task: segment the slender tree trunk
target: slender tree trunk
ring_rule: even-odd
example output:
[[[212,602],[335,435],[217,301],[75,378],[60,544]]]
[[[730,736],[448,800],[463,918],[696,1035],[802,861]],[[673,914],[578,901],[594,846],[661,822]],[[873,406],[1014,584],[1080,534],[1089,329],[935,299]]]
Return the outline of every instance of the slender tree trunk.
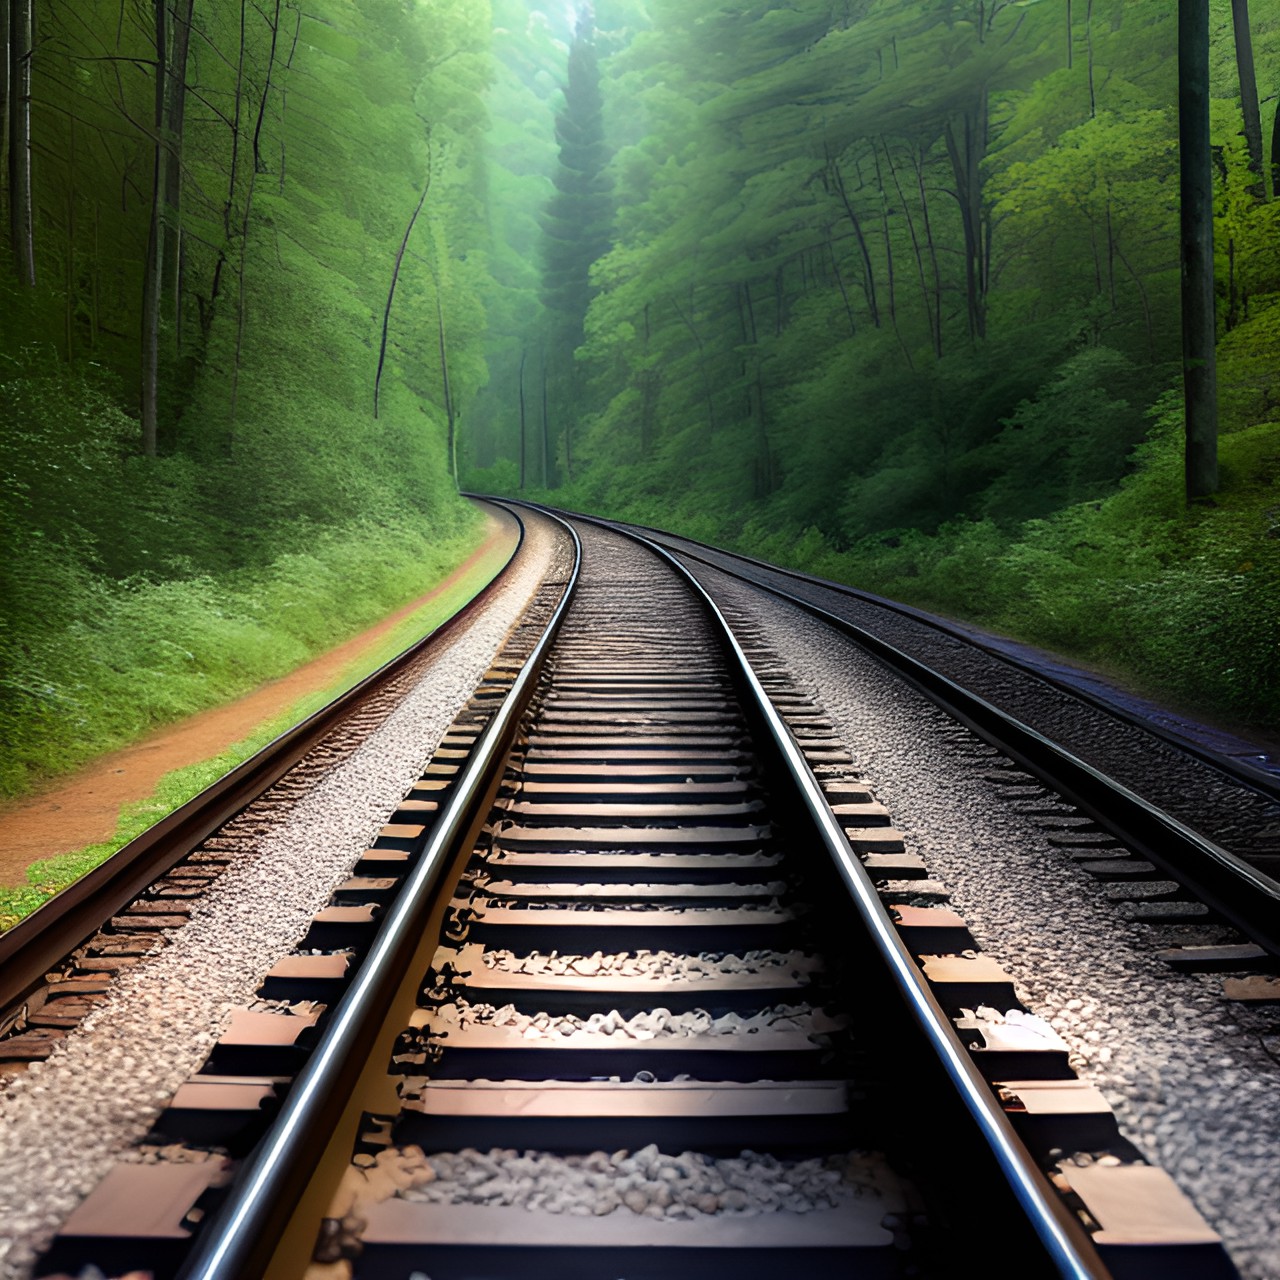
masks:
[[[1087,77],[1091,119],[1096,117],[1097,113],[1096,83],[1095,76],[1095,58],[1092,27],[1092,21],[1094,0],[1089,0],[1086,9]]]
[[[527,348],[522,347],[518,373],[519,435],[519,491],[523,492],[526,487],[526,410],[524,377],[527,357]]]
[[[541,350],[541,404],[542,474],[543,488],[548,490],[553,486],[554,474],[549,416],[548,375],[545,346]]]
[[[877,328],[881,327],[874,272],[867,242],[859,218],[852,206],[838,162],[833,159],[828,163],[835,185],[847,217],[854,231],[864,267],[864,291],[872,324]]]
[[[267,104],[271,88],[279,33],[281,0],[276,0],[273,19],[268,22],[271,34],[266,73],[264,77],[252,142],[255,172],[261,173],[268,172],[262,153],[261,138]]]
[[[435,294],[438,328],[438,349],[447,424],[447,451],[453,480],[456,489],[458,486],[456,424],[455,413],[451,389],[447,351],[447,343],[444,316],[439,281],[435,281]]]
[[[837,261],[834,243],[829,234],[827,242],[827,249],[833,276],[841,295],[843,306],[849,326],[851,336],[855,336],[857,331],[855,317],[849,297],[848,291]]]
[[[165,129],[165,136],[169,151],[166,173],[163,216],[166,224],[166,249],[163,277],[170,286],[168,310],[173,326],[175,353],[180,350],[181,330],[182,227],[181,222],[182,170],[186,95],[186,78],[194,0],[181,0],[174,17]]]
[[[1254,193],[1257,199],[1265,199],[1266,194],[1263,173],[1263,145],[1260,109],[1250,23],[1248,0],[1231,0],[1236,60],[1241,97],[1244,129],[1247,149],[1249,170],[1255,176]]]
[[[708,436],[714,436],[716,429],[714,398],[707,362],[704,342],[695,325],[677,300],[673,298],[672,303],[679,317],[691,335],[698,352],[698,364],[704,391],[708,418]]]
[[[1218,415],[1216,373],[1213,226],[1213,178],[1210,131],[1209,54],[1209,0],[1179,0],[1179,94],[1183,356],[1186,423],[1185,478],[1188,503],[1212,495],[1218,487],[1217,448]]]
[[[159,347],[163,267],[165,259],[165,228],[164,208],[170,148],[165,137],[166,107],[169,93],[170,53],[167,0],[154,0],[156,54],[153,119],[155,135],[152,191],[148,246],[144,272],[141,332],[142,362],[140,403],[142,453],[148,457],[155,457],[157,450]]]
[[[9,166],[11,120],[13,112],[12,73],[12,43],[13,9],[18,0],[6,0],[4,20],[0,27],[0,39],[4,43],[0,61],[0,173],[5,174],[5,181],[0,191],[0,216],[8,229],[12,187]]]
[[[285,124],[287,109],[288,74],[291,70],[299,39],[302,11],[300,6],[295,12],[295,26],[289,55],[286,61],[282,78],[280,101],[280,123],[279,192],[284,193],[286,167]]]
[[[1073,66],[1073,11],[1072,0],[1066,0],[1065,10],[1066,28],[1066,66],[1069,71]]]
[[[33,0],[9,0],[9,49],[8,170],[10,237],[16,277],[23,286],[34,287],[36,279],[31,173],[31,72],[34,43],[34,23]]]
[[[936,350],[937,345],[934,331],[933,317],[925,275],[923,256],[914,220],[907,203],[894,161],[887,142],[882,140],[886,160],[908,228],[914,256],[917,267],[917,275],[930,334],[931,345]]]
[[[908,367],[914,371],[914,362],[909,348],[898,326],[896,307],[896,273],[889,218],[889,203],[886,197],[881,203],[882,225],[882,236],[886,258],[887,286],[890,324],[899,343]],[[887,195],[885,188],[878,150],[873,140],[872,147],[877,186],[883,196]]]
[[[1272,179],[1271,188],[1273,192],[1280,194],[1280,94],[1277,94],[1278,102],[1273,125],[1273,131],[1271,151],[1271,169]]]
[[[432,153],[428,142],[428,162],[426,179],[421,194],[408,222],[394,261],[393,270],[383,316],[379,352],[375,377],[373,404],[373,415],[376,420],[379,414],[380,386],[384,368],[388,341],[389,321],[399,276],[404,256],[417,219],[425,203],[432,181]]]
[[[988,139],[988,92],[983,86],[973,107],[947,125],[946,144],[960,207],[965,246],[965,274],[970,336],[977,340],[986,336],[986,292],[988,269],[986,212],[984,208],[982,162],[986,154]]]
[[[924,149],[917,153],[913,153],[913,164],[917,179],[917,187],[921,203],[922,223],[931,263],[933,282],[933,295],[935,351],[936,358],[941,359],[943,354],[942,299],[941,270],[937,247],[933,233],[926,185],[924,179]]]

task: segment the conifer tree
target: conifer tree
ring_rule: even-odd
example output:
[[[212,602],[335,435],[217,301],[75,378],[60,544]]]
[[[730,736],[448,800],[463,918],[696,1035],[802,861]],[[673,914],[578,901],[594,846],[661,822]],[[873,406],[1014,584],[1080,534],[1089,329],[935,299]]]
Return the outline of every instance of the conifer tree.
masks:
[[[612,202],[606,166],[610,157],[604,133],[602,99],[593,12],[586,4],[579,11],[568,60],[563,106],[556,118],[556,136],[560,151],[553,181],[555,189],[543,217],[543,301],[549,313],[550,339],[554,354],[554,411],[563,431],[565,468],[572,475],[572,421],[579,408],[580,383],[574,372],[573,353],[582,342],[585,317],[593,293],[588,274],[593,263],[610,249]]]

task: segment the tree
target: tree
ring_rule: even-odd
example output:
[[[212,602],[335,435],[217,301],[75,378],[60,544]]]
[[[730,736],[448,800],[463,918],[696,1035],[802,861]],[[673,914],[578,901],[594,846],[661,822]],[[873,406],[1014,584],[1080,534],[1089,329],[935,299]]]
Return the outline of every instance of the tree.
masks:
[[[7,73],[8,169],[10,240],[16,277],[26,287],[35,287],[36,279],[31,171],[31,96],[32,60],[34,52],[34,0],[8,0],[8,57]]]
[[[1266,193],[1263,165],[1263,148],[1261,119],[1250,21],[1248,0],[1231,0],[1235,53],[1240,90],[1245,139],[1249,158],[1249,169],[1256,179],[1255,196],[1264,200]]]
[[[1179,105],[1183,356],[1184,399],[1186,418],[1185,486],[1188,503],[1211,496],[1218,487],[1217,450],[1218,419],[1213,240],[1214,194],[1210,126],[1209,48],[1209,0],[1179,0]]]
[[[566,471],[572,476],[573,417],[581,411],[579,383],[572,354],[582,342],[585,317],[593,292],[589,277],[591,266],[610,248],[612,201],[605,167],[610,156],[604,133],[603,110],[592,8],[585,4],[579,12],[568,57],[563,106],[556,116],[556,135],[559,147],[557,168],[553,178],[555,190],[544,215],[543,301],[551,316],[550,328],[556,353],[558,395],[555,404],[564,434]]]

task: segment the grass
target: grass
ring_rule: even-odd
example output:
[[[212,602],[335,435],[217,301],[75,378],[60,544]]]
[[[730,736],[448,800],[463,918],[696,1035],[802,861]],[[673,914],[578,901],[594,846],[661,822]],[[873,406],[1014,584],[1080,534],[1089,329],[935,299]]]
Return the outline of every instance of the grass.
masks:
[[[116,852],[141,833],[178,808],[279,736],[446,621],[492,580],[507,558],[500,546],[479,559],[469,572],[446,590],[400,621],[324,688],[316,690],[215,757],[165,774],[150,797],[123,810],[111,838],[34,863],[28,870],[25,886],[0,886],[0,930],[7,929]],[[451,569],[437,575],[437,580],[446,576]]]

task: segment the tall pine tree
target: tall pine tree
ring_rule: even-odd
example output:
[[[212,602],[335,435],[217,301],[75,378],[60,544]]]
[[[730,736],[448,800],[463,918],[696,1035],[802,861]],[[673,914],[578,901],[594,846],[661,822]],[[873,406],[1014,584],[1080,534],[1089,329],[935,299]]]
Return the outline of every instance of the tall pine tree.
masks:
[[[543,217],[543,300],[548,312],[548,344],[551,351],[553,420],[545,429],[563,437],[565,470],[572,476],[572,429],[575,415],[580,412],[580,382],[575,372],[574,351],[582,343],[584,322],[593,291],[589,279],[590,267],[611,248],[612,199],[606,167],[610,157],[605,137],[593,10],[586,4],[579,11],[568,59],[563,106],[556,118],[558,161],[553,180],[555,189]]]

